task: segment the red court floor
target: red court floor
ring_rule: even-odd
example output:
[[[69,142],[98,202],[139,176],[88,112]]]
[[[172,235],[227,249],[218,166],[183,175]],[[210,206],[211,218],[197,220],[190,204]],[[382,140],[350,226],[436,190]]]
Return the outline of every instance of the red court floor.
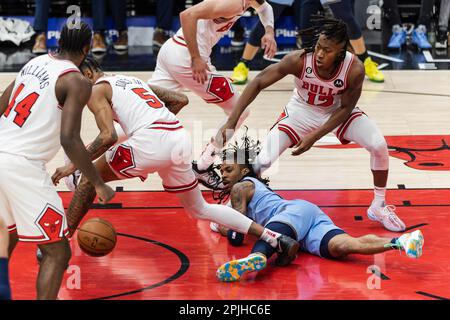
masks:
[[[176,198],[166,192],[118,192],[110,208],[92,209],[86,218],[101,217],[113,223],[119,235],[117,246],[110,255],[100,258],[89,257],[81,252],[76,243],[72,241],[73,256],[60,293],[60,299],[96,299],[100,298],[117,299],[437,299],[450,298],[450,244],[447,240],[450,230],[450,189],[403,189],[400,185],[398,190],[389,190],[388,200],[397,206],[397,211],[408,226],[415,229],[419,224],[425,238],[424,254],[420,259],[414,260],[395,250],[374,256],[353,256],[344,261],[329,261],[302,252],[293,264],[285,268],[271,266],[256,275],[237,283],[219,283],[215,277],[216,267],[233,258],[248,255],[253,241],[247,238],[245,246],[237,248],[228,245],[227,240],[210,231],[208,222],[193,220],[180,208]],[[286,190],[278,192],[288,199],[301,198],[318,204],[336,223],[351,235],[358,236],[369,233],[390,237],[399,235],[382,228],[380,224],[368,220],[365,211],[372,198],[373,190]],[[34,257],[35,245],[20,244],[11,259],[11,271],[13,295],[14,299],[34,299],[37,264]],[[62,196],[66,207],[71,197],[71,193],[63,192]],[[375,274],[370,271],[373,264],[379,267]]]

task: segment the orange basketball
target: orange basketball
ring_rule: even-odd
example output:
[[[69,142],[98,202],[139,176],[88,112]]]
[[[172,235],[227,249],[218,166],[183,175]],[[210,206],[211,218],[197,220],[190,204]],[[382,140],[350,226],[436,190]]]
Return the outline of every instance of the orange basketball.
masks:
[[[77,239],[79,246],[82,250],[82,251],[91,256],[98,257],[104,256],[110,253],[114,248],[116,244],[117,238],[116,232],[112,224],[105,220],[100,218],[94,218],[88,220],[82,224],[78,231]]]

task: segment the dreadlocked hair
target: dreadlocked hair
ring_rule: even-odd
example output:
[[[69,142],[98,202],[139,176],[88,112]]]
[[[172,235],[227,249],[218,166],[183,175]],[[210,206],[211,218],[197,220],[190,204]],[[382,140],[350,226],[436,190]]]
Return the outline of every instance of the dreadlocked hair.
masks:
[[[83,53],[83,48],[91,43],[92,35],[92,31],[87,23],[80,21],[80,28],[69,28],[67,24],[65,24],[61,31],[61,35],[59,41],[59,51],[61,54],[62,52],[79,54]]]
[[[248,168],[249,172],[242,178],[251,177],[257,179],[261,182],[267,186],[269,185],[269,179],[265,178],[262,178],[256,174],[252,166],[255,161],[257,156],[261,149],[261,144],[259,140],[255,141],[247,135],[248,127],[245,126],[245,133],[241,139],[242,141],[240,146],[237,140],[233,144],[229,144],[228,148],[222,151],[222,161],[228,161],[244,165]],[[223,203],[227,201],[230,194],[230,190],[223,190],[219,192],[215,190],[213,192],[213,199],[220,201],[217,203]]]
[[[87,56],[83,61],[80,66],[80,70],[88,69],[92,72],[97,71],[95,72],[102,71],[102,69],[99,63],[93,57],[89,56]]]
[[[331,39],[337,43],[345,43],[344,49],[351,48],[350,40],[348,36],[346,23],[341,20],[334,19],[330,18],[326,18],[320,15],[311,15],[311,21],[315,26],[302,30],[298,31],[298,34],[302,37],[303,43],[302,48],[305,49],[306,53],[313,52],[319,37],[322,33],[327,39]],[[343,60],[345,57],[345,55],[340,55],[339,59]]]

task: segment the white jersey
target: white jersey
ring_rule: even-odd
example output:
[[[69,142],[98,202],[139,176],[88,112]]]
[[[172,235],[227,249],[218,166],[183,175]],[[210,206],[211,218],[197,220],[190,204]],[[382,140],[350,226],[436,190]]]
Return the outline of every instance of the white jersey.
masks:
[[[58,102],[55,91],[55,85],[60,76],[70,72],[79,72],[78,68],[71,61],[56,59],[49,54],[34,58],[21,69],[16,78],[14,88],[10,98],[8,107],[0,119],[0,152],[8,153],[25,157],[32,160],[49,161],[55,156],[61,146],[60,141],[60,132],[62,108]]]
[[[346,88],[348,84],[347,77],[355,55],[347,51],[345,58],[341,63],[334,76],[329,79],[322,79],[318,74],[315,67],[314,53],[308,53],[304,55],[303,69],[301,75],[295,78],[295,83],[296,87],[294,90],[295,94],[299,97],[303,107],[308,108],[323,114],[329,114],[333,112],[341,106],[341,101],[342,93]]]
[[[166,108],[164,104],[149,87],[146,83],[135,77],[118,75],[106,76],[97,80],[96,84],[104,82],[109,83],[112,89],[112,107],[114,115],[114,120],[118,122],[128,137],[132,136],[135,131],[142,128],[156,128],[160,126],[164,126],[169,129],[172,124],[175,128],[180,126],[175,115]]]
[[[228,18],[224,17],[209,20],[199,19],[197,25],[197,37],[196,35],[200,55],[203,59],[207,60],[210,56],[213,48],[226,32],[231,29],[234,24],[240,17],[249,7],[245,0],[242,0],[242,11],[237,13],[236,12],[236,16]],[[179,44],[186,46],[186,44],[183,33],[182,28],[180,28],[172,39]]]

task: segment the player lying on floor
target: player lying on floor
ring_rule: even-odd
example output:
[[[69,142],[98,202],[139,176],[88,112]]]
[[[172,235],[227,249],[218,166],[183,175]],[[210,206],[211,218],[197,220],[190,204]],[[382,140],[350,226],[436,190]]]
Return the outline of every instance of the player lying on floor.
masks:
[[[304,200],[285,200],[267,186],[267,181],[260,178],[255,174],[252,168],[252,162],[259,152],[259,142],[255,143],[244,135],[242,146],[235,145],[223,151],[223,160],[220,170],[225,188],[219,197],[222,201],[228,194],[231,198],[231,204],[233,208],[260,224],[273,231],[286,235],[299,241],[301,250],[324,258],[337,259],[343,258],[350,254],[358,254],[371,255],[395,249],[406,252],[407,257],[416,258],[421,257],[424,239],[420,230],[404,234],[397,238],[384,238],[369,234],[356,238],[349,235],[335,225],[331,219],[316,205]],[[239,280],[246,272],[258,271],[266,267],[267,261],[275,252],[274,248],[259,240],[255,244],[250,255],[242,259],[230,261],[220,266],[217,272],[217,276],[220,281],[230,282]],[[237,245],[243,242],[245,236],[219,225],[211,224],[211,229],[227,236],[232,244]],[[293,259],[288,259],[279,256],[275,263],[279,265],[288,265]]]

